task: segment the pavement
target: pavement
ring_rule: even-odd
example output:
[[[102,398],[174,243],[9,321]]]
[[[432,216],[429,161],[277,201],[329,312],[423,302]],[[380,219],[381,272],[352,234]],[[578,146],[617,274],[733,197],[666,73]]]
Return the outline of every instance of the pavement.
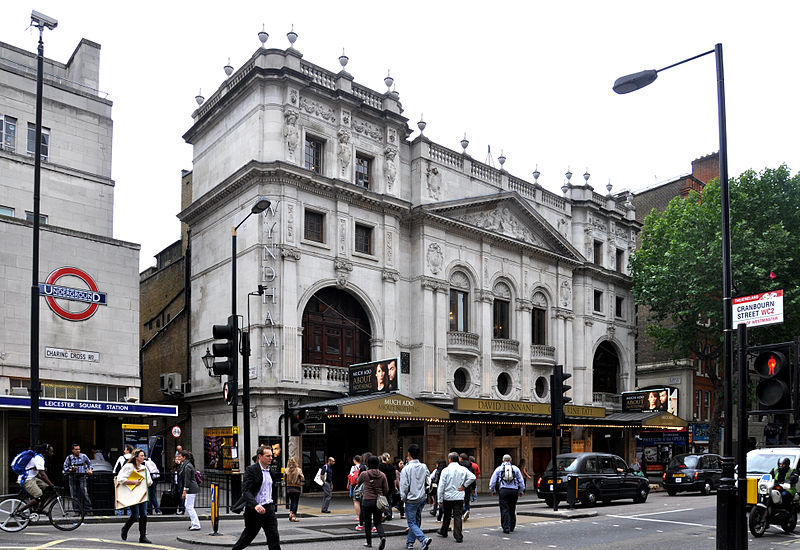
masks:
[[[281,504],[277,513],[281,544],[320,542],[338,540],[361,540],[365,537],[363,531],[356,531],[357,520],[351,499],[345,495],[335,495],[329,506],[330,514],[322,514],[320,510],[321,495],[313,493],[301,496],[298,512],[299,522],[288,522],[288,510]],[[232,547],[243,528],[242,515],[221,512],[217,535],[211,532],[210,513],[199,514],[202,527],[201,531],[188,531],[189,519],[184,515],[160,515],[148,516],[149,522],[175,522],[181,524],[177,536],[178,541],[195,545]],[[534,516],[556,519],[572,519],[596,516],[598,512],[584,509],[569,509],[563,502],[557,512],[547,507],[544,502],[536,496],[534,491],[530,491],[518,500],[517,516]],[[480,494],[477,502],[471,504],[472,509],[483,509],[492,516],[466,522],[465,527],[499,526],[499,512],[497,498],[487,494]],[[393,519],[383,524],[387,537],[406,536],[407,523],[395,509]],[[442,525],[429,514],[430,507],[426,506],[423,512],[422,532],[433,533]],[[121,516],[88,516],[85,523],[121,523],[126,519]],[[266,546],[266,540],[260,535],[252,544]]]

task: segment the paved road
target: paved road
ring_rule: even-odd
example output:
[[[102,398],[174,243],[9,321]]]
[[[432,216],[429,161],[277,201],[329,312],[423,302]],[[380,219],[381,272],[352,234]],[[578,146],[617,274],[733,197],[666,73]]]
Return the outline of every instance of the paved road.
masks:
[[[716,546],[716,497],[685,495],[670,497],[663,493],[655,493],[643,504],[633,504],[628,501],[599,506],[589,511],[598,513],[592,517],[555,518],[529,514],[548,513],[541,502],[521,505],[517,528],[511,535],[504,535],[499,526],[499,516],[496,506],[475,508],[465,525],[465,543],[457,546],[451,538],[441,539],[432,532],[441,525],[424,512],[424,527],[433,537],[432,550],[448,549],[463,550],[508,550],[528,547],[588,550],[613,548],[617,550],[669,549],[690,550],[713,550]],[[214,537],[209,534],[208,522],[203,521],[203,531],[188,533],[188,520],[149,522],[148,535],[155,545],[141,545],[136,542],[138,533],[134,527],[127,543],[119,540],[120,523],[87,523],[72,533],[63,533],[44,525],[32,526],[17,534],[0,533],[0,550],[36,549],[75,550],[112,550],[136,547],[170,550],[177,549],[229,548],[242,528],[242,520],[238,517],[220,521],[222,536]],[[305,506],[306,516],[298,523],[290,523],[285,518],[279,521],[283,545],[290,550],[318,550],[324,543],[324,550],[351,550],[362,547],[363,534],[356,532],[353,513],[342,505],[334,514],[320,515],[315,507]],[[800,548],[800,534],[785,535],[780,529],[771,528],[760,540],[749,537],[749,548],[757,550]],[[400,550],[405,547],[404,523],[397,517],[386,525],[390,534],[386,550]],[[262,536],[254,547],[265,547]]]

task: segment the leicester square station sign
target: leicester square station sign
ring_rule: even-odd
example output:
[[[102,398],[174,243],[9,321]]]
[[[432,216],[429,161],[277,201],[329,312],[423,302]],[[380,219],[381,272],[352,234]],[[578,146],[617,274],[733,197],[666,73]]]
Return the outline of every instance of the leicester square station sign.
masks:
[[[83,321],[88,319],[96,312],[100,305],[107,305],[107,294],[100,291],[94,280],[84,271],[75,267],[62,267],[51,272],[44,283],[39,283],[39,292],[45,299],[52,311],[64,319],[71,321]],[[73,288],[56,284],[62,277],[71,277],[76,278],[83,282],[88,288]],[[57,300],[66,300],[84,303],[88,305],[81,311],[73,312],[63,307]]]
[[[783,290],[777,290],[759,294],[735,298],[732,301],[732,309],[733,327],[744,324],[748,327],[760,326],[783,322]]]

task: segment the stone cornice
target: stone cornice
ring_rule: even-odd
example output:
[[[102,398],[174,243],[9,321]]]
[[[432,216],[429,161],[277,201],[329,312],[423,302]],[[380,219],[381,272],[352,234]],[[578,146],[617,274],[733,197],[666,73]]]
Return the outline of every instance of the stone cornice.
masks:
[[[449,283],[444,280],[425,276],[419,278],[421,285],[423,289],[433,290],[435,292],[445,292],[449,290]]]

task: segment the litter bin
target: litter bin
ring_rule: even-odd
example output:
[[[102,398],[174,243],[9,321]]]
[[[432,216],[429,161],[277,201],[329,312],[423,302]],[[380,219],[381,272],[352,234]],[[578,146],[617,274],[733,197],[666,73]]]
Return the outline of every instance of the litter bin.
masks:
[[[93,475],[87,476],[89,497],[92,503],[92,507],[94,515],[114,515],[115,504],[114,477],[112,472],[93,472]]]

